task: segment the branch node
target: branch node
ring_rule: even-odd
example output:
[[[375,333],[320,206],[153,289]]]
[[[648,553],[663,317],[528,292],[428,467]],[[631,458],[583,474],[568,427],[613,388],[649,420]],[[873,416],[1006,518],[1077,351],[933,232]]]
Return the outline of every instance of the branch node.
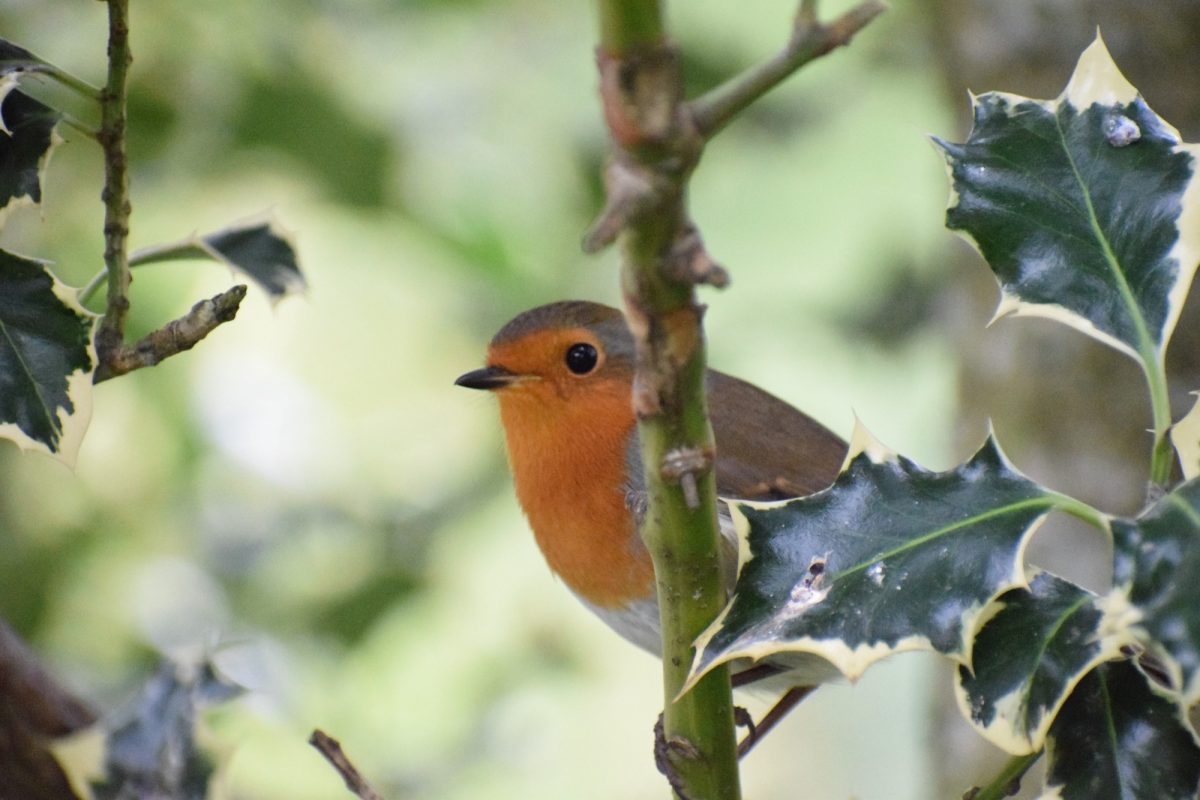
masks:
[[[714,452],[710,448],[692,447],[685,447],[669,451],[664,457],[661,472],[663,479],[670,483],[678,483],[683,492],[686,505],[691,510],[697,509],[700,503],[696,476],[712,468]]]
[[[246,285],[237,285],[223,293],[196,303],[186,315],[145,336],[133,346],[118,345],[113,348],[111,340],[98,341],[97,346],[101,361],[93,380],[97,383],[145,367],[152,366],[171,356],[190,349],[219,326],[234,319],[247,292]]]

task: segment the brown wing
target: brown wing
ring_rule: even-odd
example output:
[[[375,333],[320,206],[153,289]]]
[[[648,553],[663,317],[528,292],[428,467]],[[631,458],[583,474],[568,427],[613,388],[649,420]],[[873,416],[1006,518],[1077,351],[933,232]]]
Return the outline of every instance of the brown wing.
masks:
[[[740,379],[711,370],[708,374],[709,413],[717,446],[716,477],[718,494],[722,497],[756,500],[784,499],[813,493],[829,486],[838,474],[847,450],[846,443],[819,423],[776,397]]]

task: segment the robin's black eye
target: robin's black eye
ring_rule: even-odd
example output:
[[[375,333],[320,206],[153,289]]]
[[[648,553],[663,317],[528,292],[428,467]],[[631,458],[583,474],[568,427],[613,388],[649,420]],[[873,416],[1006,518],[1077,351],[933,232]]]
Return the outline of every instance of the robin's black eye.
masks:
[[[597,364],[598,354],[595,347],[586,343],[579,343],[571,346],[566,353],[565,362],[569,370],[576,375],[585,375],[592,371]]]

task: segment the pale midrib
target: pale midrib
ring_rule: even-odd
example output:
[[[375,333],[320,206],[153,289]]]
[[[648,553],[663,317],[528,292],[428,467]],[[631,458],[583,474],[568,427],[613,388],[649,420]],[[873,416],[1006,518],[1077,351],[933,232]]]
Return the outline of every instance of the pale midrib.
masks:
[[[41,388],[28,364],[23,357],[20,350],[9,334],[8,326],[0,319],[0,332],[13,352],[18,363],[33,389],[39,402],[38,404],[44,415],[52,431],[58,432],[58,425],[56,417],[52,415],[49,407],[42,393]]]

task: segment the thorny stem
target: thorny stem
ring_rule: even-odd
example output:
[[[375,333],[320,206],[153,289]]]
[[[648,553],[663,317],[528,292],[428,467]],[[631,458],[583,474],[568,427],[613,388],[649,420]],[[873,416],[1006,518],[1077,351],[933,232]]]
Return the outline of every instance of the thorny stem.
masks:
[[[104,260],[108,273],[107,307],[96,336],[97,352],[102,365],[111,360],[123,344],[125,323],[129,308],[129,289],[131,280],[127,251],[130,211],[128,169],[126,146],[126,85],[128,69],[132,59],[128,41],[129,27],[128,0],[107,0],[109,11],[108,74],[107,83],[101,93],[101,124],[97,139],[104,152],[105,181],[102,197],[105,207],[104,232],[105,243]]]

